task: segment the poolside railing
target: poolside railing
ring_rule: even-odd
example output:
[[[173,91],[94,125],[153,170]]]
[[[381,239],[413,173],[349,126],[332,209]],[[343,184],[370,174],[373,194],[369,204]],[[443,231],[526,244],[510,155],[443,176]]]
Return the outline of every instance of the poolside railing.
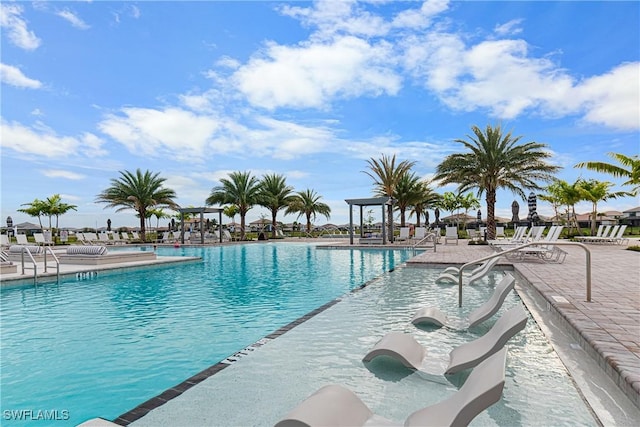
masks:
[[[578,246],[584,249],[586,257],[586,302],[591,302],[591,253],[588,247],[582,243],[574,242],[556,241],[552,243],[541,241],[543,242],[531,242],[506,250],[466,263],[460,267],[458,280],[459,290],[459,297],[458,299],[459,307],[462,307],[462,294],[463,270],[473,265],[520,250],[530,246],[553,246],[557,245]]]

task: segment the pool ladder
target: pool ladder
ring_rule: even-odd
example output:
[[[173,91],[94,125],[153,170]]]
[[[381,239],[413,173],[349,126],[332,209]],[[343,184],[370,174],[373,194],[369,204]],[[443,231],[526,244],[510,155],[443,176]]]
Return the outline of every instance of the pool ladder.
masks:
[[[38,282],[38,266],[33,256],[27,247],[23,247],[21,253],[21,260],[22,274],[25,275],[25,270],[30,269],[34,270],[34,285],[37,286]],[[48,272],[48,264],[47,253],[50,253],[51,257],[52,257],[56,267],[56,284],[59,284],[60,276],[60,264],[58,259],[52,249],[48,246],[44,246],[44,273]],[[31,263],[31,267],[25,264],[30,261]],[[27,259],[25,261],[25,254],[27,255]]]

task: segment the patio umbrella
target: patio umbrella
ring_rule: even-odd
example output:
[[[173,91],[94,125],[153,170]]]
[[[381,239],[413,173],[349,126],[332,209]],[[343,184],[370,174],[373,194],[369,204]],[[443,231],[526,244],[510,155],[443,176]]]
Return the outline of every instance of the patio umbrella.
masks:
[[[434,212],[435,216],[435,222],[437,226],[439,223],[439,219],[440,213],[439,208],[436,208]]]
[[[532,222],[536,222],[538,220],[538,216],[536,211],[537,207],[537,198],[535,194],[536,193],[531,192],[527,200],[529,212],[528,213],[527,219]]]
[[[425,220],[426,224],[424,224],[428,227],[429,226],[429,222],[430,216],[429,211],[426,211],[425,209],[424,216],[425,216]]]
[[[520,221],[519,216],[519,206],[518,202],[514,200],[511,207],[512,207],[512,217],[511,221],[514,223],[516,223]]]

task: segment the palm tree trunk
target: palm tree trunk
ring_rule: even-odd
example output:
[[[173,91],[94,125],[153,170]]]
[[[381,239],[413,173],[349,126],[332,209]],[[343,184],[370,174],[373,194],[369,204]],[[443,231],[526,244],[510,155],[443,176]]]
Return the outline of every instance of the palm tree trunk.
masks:
[[[495,217],[496,189],[487,189],[486,201],[487,203],[487,227],[486,231],[488,240],[492,240],[495,239],[496,228]]]
[[[240,215],[241,223],[241,227],[240,225],[241,231],[240,240],[243,241],[245,240],[245,213],[241,212]]]
[[[146,236],[145,219],[145,215],[143,211],[139,211],[140,222],[140,226],[141,238],[142,242],[146,242]]]
[[[277,211],[273,211],[272,214],[272,238],[275,238],[276,236],[276,228],[277,224],[276,219],[277,215]]]

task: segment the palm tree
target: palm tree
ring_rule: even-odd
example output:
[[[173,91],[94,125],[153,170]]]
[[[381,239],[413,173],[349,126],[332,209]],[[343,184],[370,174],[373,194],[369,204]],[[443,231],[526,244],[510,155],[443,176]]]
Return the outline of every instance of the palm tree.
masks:
[[[43,213],[49,216],[49,227],[51,230],[51,218],[54,217],[56,218],[56,224],[55,228],[58,229],[59,227],[59,216],[64,214],[71,210],[76,210],[77,206],[69,204],[62,202],[61,196],[58,194],[56,194],[47,198],[43,203]]]
[[[272,228],[272,236],[274,239],[276,235],[277,219],[277,212],[286,208],[292,200],[293,188],[286,184],[286,179],[284,176],[276,174],[263,175],[260,185],[261,185],[260,195],[258,204],[266,208],[271,212]]]
[[[576,228],[577,234],[582,235],[582,231],[578,223],[575,211],[575,205],[582,200],[578,186],[578,181],[571,184],[563,180],[555,180],[554,183],[558,186],[552,187],[552,191],[556,194],[561,204],[566,205],[566,215],[568,220],[569,228]]]
[[[32,202],[23,204],[20,206],[29,206],[21,209],[17,209],[18,212],[21,212],[33,217],[37,217],[39,222],[40,228],[43,228],[41,217],[44,213],[45,209],[45,203],[37,198]]]
[[[626,192],[610,192],[609,190],[614,184],[610,182],[593,180],[595,179],[587,180],[582,179],[577,182],[577,189],[582,199],[592,203],[591,234],[595,235],[596,231],[597,211],[597,205],[599,201],[605,201],[609,199],[613,199],[630,195]]]
[[[362,171],[374,180],[375,193],[380,196],[384,196],[393,197],[400,179],[411,170],[415,162],[404,160],[396,165],[396,158],[395,154],[390,157],[383,154],[379,160],[372,158],[367,161],[370,171]],[[388,228],[389,237],[393,235],[393,220],[392,205],[388,205],[389,230]]]
[[[546,149],[546,144],[533,142],[517,145],[522,136],[512,137],[511,133],[503,134],[500,126],[487,125],[484,132],[477,126],[472,126],[473,136],[467,136],[468,140],[456,140],[466,148],[468,152],[447,156],[437,168],[435,178],[443,184],[457,183],[460,193],[476,187],[478,195],[486,194],[487,216],[487,238],[495,239],[495,206],[497,189],[505,188],[526,199],[525,190],[540,190],[537,181],[549,181],[560,168],[545,161],[552,156]]]
[[[451,212],[452,218],[455,214],[455,211],[459,211],[462,206],[462,198],[461,193],[445,192],[440,199],[439,203],[439,207],[444,210]],[[458,226],[459,220],[459,215],[458,213],[456,222],[456,226]]]
[[[578,163],[574,167],[585,168],[595,171],[610,174],[616,177],[626,178],[627,180],[621,185],[632,185],[631,195],[635,196],[640,190],[640,158],[638,155],[628,156],[618,153],[611,152],[607,154],[619,163],[621,165],[616,165],[604,162],[599,162],[595,161]]]
[[[437,206],[439,203],[441,196],[432,189],[427,181],[421,181],[419,191],[420,194],[417,201],[412,204],[412,208],[410,212],[410,216],[414,214],[416,215],[416,226],[420,228],[421,224],[420,220],[422,215],[428,215],[427,209]],[[426,226],[429,226],[428,221],[425,217]]]
[[[319,201],[322,197],[313,190],[311,189],[305,189],[307,190],[297,192],[286,209],[285,214],[292,214],[297,213],[298,217],[305,215],[307,222],[307,233],[311,232],[312,221],[311,223],[312,216],[315,219],[318,214],[322,215],[329,219],[330,217],[331,208],[326,204]]]
[[[424,194],[422,181],[413,173],[407,172],[399,180],[396,186],[394,194],[395,204],[396,209],[400,212],[400,226],[405,228],[406,218],[406,210],[410,207],[421,201]]]
[[[97,197],[96,201],[100,203],[106,203],[108,207],[117,207],[117,211],[132,209],[137,212],[140,222],[140,229],[142,242],[146,241],[146,234],[145,221],[147,217],[147,211],[149,208],[162,207],[167,207],[173,209],[179,209],[178,205],[174,200],[176,195],[173,189],[162,187],[166,179],[159,177],[159,173],[153,173],[147,170],[144,173],[138,168],[135,173],[128,171],[120,171],[120,178],[111,180],[111,186],[100,193]]]
[[[160,219],[166,218],[170,218],[171,216],[172,215],[165,213],[162,208],[158,209],[151,209],[147,210],[147,215],[150,220],[154,215],[156,218],[156,240],[159,240],[159,236],[158,232],[159,224]],[[149,224],[150,226],[151,228],[151,224]]]
[[[214,187],[211,191],[210,195],[206,200],[206,205],[221,204],[232,204],[237,205],[241,220],[241,234],[240,239],[245,241],[245,221],[247,212],[259,201],[260,185],[259,180],[248,171],[242,172],[237,171],[229,173],[229,179],[224,178],[219,181],[222,185]]]
[[[464,227],[466,228],[468,214],[469,210],[479,209],[481,205],[479,200],[473,195],[474,194],[470,192],[465,195],[460,197],[460,207],[464,210],[465,214],[464,221]]]

